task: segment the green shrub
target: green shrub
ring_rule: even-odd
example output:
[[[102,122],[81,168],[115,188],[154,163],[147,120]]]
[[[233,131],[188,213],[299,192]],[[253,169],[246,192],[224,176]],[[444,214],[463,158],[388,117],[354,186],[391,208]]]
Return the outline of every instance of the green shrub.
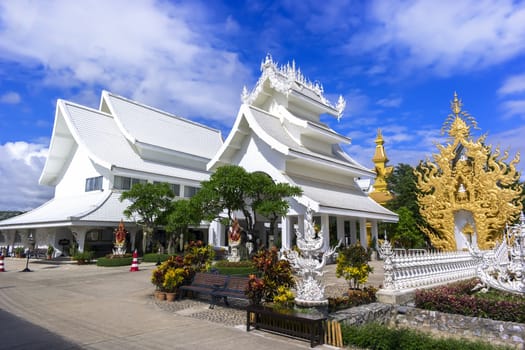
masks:
[[[167,260],[171,256],[175,256],[177,255],[169,254],[168,254],[148,253],[146,254],[144,254],[143,257],[142,261],[145,262],[153,262],[155,263],[159,261],[159,259],[161,263]]]
[[[113,258],[101,257],[97,259],[97,261],[96,265],[99,266],[110,267],[131,265],[132,263],[133,258],[131,257],[123,257]]]
[[[479,350],[512,349],[509,347],[499,346],[495,346],[485,342],[462,339],[440,338],[434,338],[430,335],[422,332],[403,328],[399,329],[392,329],[376,323],[371,323],[360,326],[350,326],[342,325],[342,335],[344,344],[368,349],[387,350],[396,350],[400,349],[407,350]]]
[[[337,264],[336,269],[336,277],[344,277],[349,284],[349,287],[353,289],[358,289],[367,282],[369,274],[373,272],[373,268],[367,263],[370,259],[370,252],[359,244],[355,244],[350,246],[340,249],[336,261]]]
[[[77,261],[78,264],[85,264],[90,262],[93,258],[93,253],[92,251],[88,251],[78,252],[78,251],[73,255],[72,259],[76,261]]]

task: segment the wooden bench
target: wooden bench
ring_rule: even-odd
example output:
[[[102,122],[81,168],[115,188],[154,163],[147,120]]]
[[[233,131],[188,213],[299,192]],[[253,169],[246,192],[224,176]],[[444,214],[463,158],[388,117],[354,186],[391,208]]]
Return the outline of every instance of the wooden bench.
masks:
[[[245,292],[248,286],[249,279],[248,277],[234,276],[228,276],[225,286],[221,288],[218,288],[211,293],[212,297],[212,304],[211,309],[219,299],[223,298],[224,302],[227,306],[229,305],[227,297],[238,299],[242,299],[247,300],[248,298]]]
[[[184,285],[179,287],[179,299],[188,292],[199,294],[212,295],[212,292],[220,288],[223,288],[227,282],[228,276],[214,273],[209,273],[197,272],[194,277],[190,285]]]
[[[296,338],[305,339],[310,341],[310,346],[313,347],[324,343],[324,324],[327,317],[321,314],[316,314],[302,313],[291,310],[282,310],[277,311],[272,308],[259,305],[249,305],[247,308],[247,332],[252,325],[255,329],[262,329]]]

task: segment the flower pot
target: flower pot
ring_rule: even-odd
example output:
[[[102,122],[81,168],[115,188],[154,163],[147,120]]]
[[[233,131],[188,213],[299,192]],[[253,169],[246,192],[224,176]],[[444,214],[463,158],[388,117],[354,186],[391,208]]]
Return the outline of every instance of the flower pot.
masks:
[[[164,294],[166,294],[166,300],[170,302],[171,302],[175,301],[176,295],[176,293],[174,292],[169,292]]]
[[[161,291],[155,291],[155,298],[160,301],[162,301],[166,299],[166,293]]]

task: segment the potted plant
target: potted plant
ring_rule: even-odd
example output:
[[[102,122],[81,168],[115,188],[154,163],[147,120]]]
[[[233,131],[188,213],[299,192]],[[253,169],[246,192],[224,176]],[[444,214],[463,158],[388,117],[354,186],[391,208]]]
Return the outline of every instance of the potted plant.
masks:
[[[178,268],[171,268],[167,270],[164,276],[163,289],[166,293],[166,300],[170,301],[174,301],[178,289],[182,284],[185,280],[188,274],[185,268],[180,267]]]
[[[55,250],[53,246],[52,245],[48,245],[47,252],[47,259],[49,260],[53,258],[53,255]]]
[[[15,257],[20,258],[21,258],[24,252],[24,248],[19,246],[14,249]]]

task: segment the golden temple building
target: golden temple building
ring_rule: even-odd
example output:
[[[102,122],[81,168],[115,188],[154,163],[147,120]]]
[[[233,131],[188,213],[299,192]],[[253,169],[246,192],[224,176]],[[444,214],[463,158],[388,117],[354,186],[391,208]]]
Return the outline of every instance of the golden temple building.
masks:
[[[370,194],[370,197],[375,200],[378,204],[384,205],[393,198],[392,193],[388,190],[386,178],[391,174],[393,170],[393,166],[385,166],[389,160],[386,154],[384,147],[384,140],[380,129],[378,129],[377,136],[375,140],[376,146],[375,153],[372,159],[374,163],[375,167],[375,171],[377,175],[373,186],[373,190]]]
[[[476,140],[471,136],[471,129],[478,129],[475,119],[462,109],[462,102],[455,93],[451,106],[452,112],[443,125],[442,133],[448,135],[447,142],[437,145],[439,153],[433,154],[433,161],[428,160],[420,164],[420,171],[415,171],[418,179],[417,186],[420,191],[418,198],[421,214],[431,228],[421,228],[428,236],[435,248],[448,251],[467,249],[468,243],[481,249],[491,249],[502,236],[506,223],[511,222],[517,218],[522,210],[521,197],[522,189],[519,182],[520,174],[515,168],[520,159],[519,152],[508,162],[508,151],[501,152],[499,146],[494,149],[485,143],[486,135],[483,135]]]

